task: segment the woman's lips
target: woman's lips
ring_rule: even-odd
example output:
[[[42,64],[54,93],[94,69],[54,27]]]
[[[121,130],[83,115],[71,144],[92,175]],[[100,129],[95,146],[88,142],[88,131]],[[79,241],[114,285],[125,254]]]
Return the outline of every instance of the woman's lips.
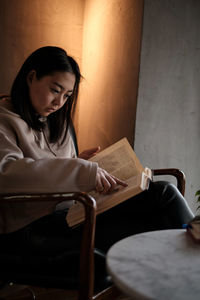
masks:
[[[49,108],[45,110],[48,112],[53,112],[57,109]]]

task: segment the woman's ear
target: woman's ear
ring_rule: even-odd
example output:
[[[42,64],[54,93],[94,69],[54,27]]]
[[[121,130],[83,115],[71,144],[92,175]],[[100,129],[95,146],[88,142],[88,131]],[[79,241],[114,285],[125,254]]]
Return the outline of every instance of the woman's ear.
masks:
[[[32,82],[36,77],[36,71],[34,70],[32,70],[28,73],[27,78],[27,83],[29,87],[32,83]]]

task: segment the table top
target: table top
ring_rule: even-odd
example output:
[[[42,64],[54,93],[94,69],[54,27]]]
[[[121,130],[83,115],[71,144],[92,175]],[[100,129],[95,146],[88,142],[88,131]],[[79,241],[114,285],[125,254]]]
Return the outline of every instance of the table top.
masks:
[[[178,230],[167,230],[148,232],[131,236],[120,241],[115,244],[109,249],[106,260],[108,273],[110,274],[114,282],[124,293],[137,299],[175,300],[193,300],[200,299],[200,244],[194,241],[184,229]]]

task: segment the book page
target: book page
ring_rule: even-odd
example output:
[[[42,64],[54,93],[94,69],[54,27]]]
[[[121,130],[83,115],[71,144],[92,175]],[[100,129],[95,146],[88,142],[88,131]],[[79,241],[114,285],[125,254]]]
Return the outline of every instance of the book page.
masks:
[[[115,191],[105,195],[99,193],[95,191],[91,191],[89,194],[96,200],[97,204],[97,214],[106,210],[140,193],[148,188],[149,183],[151,176],[151,170],[143,167],[129,143],[127,139],[123,138],[118,142],[105,149],[90,159],[90,160],[98,163],[99,167],[104,169],[111,174],[124,181],[129,185],[125,187],[118,185]],[[67,215],[67,221],[69,226],[73,226],[79,223],[84,220],[84,210],[82,204],[78,203],[70,207],[69,211]]]
[[[144,169],[134,152],[127,139],[123,138],[118,142],[114,144],[97,154],[89,160],[96,162],[98,162],[99,167],[106,170],[106,171],[120,179],[125,181],[130,178],[144,171]]]
[[[123,193],[124,195],[128,194],[133,195],[134,193],[132,192],[139,188],[140,190],[141,191],[142,191],[148,188],[149,181],[147,180],[148,176],[143,172],[127,179],[126,182],[129,185],[126,187],[120,186],[120,185],[112,192],[108,194],[103,194],[96,192],[98,191],[92,191],[88,193],[92,196],[92,197],[96,199],[98,208],[101,204],[99,203],[106,201],[106,199],[112,199],[118,197],[122,197]]]
[[[105,194],[100,194],[94,191],[90,192],[89,194],[96,199],[97,203],[97,214],[98,214],[112,207],[117,205],[127,199],[133,197],[133,196],[138,194],[144,190],[148,188],[150,178],[143,172],[142,173],[135,176],[127,180],[129,186],[125,187],[119,187],[119,189],[109,194],[103,195]],[[70,209],[67,215],[67,221],[69,226],[73,226],[83,221],[85,217],[85,214],[84,209],[82,204],[78,203],[73,206]]]

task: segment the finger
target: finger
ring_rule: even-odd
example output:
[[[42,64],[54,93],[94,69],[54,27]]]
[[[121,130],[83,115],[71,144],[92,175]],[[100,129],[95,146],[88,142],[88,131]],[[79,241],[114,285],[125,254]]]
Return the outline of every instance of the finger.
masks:
[[[117,184],[122,186],[126,187],[129,185],[124,181],[123,181],[118,178],[114,176],[112,176],[116,182]]]
[[[109,185],[107,189],[104,191],[108,192],[111,192],[116,189],[117,185],[118,185],[115,179],[109,174],[105,175],[106,178],[109,183]]]
[[[84,151],[84,153],[88,153],[86,154],[90,155],[94,154],[100,151],[100,146],[92,148],[91,148]]]
[[[92,157],[97,154],[100,150],[100,146],[94,148],[88,149],[80,153],[78,157],[86,160],[90,159]]]
[[[127,187],[128,185],[127,183],[114,176],[110,174],[106,171],[103,169],[99,168],[98,170],[97,177],[97,181],[96,190],[101,193],[106,194],[111,192],[115,190],[116,189],[118,185],[120,185],[124,187]]]
[[[107,178],[106,178],[104,174],[101,176],[101,182],[103,186],[103,190],[101,192],[105,194],[105,193],[109,192],[108,191],[111,187],[111,185]]]
[[[98,174],[97,173],[96,187],[96,191],[100,193],[101,192],[103,192],[104,188],[101,180],[101,176]]]

